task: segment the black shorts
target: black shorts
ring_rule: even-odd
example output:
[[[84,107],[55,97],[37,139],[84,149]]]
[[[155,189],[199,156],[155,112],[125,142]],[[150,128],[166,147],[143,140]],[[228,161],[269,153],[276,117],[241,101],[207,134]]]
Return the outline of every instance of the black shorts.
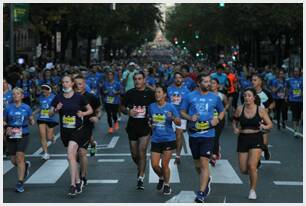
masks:
[[[209,159],[211,156],[213,152],[214,140],[214,138],[197,138],[189,137],[189,143],[192,154],[194,160],[197,160],[201,158],[199,157],[205,157]]]
[[[140,125],[136,125],[128,124],[127,128],[126,129],[127,134],[128,132],[128,137],[130,141],[137,141],[140,137],[147,136],[151,134],[151,128],[147,125],[146,124]]]
[[[300,121],[301,119],[301,115],[303,108],[303,103],[301,102],[290,102],[290,104],[289,102],[292,113],[292,121]]]
[[[238,137],[237,152],[241,153],[245,153],[249,151],[251,149],[255,149],[255,148],[259,149],[263,149],[264,148],[263,137],[263,133],[261,132],[256,133],[246,134],[240,133]]]
[[[151,142],[151,152],[162,153],[164,152],[162,151],[167,151],[176,149],[176,141],[169,141],[167,142],[163,142],[159,143]]]
[[[9,155],[11,156],[15,156],[16,154],[16,152],[21,152],[25,153],[26,150],[29,142],[29,134],[25,134],[27,135],[22,135],[22,138],[20,139],[11,139],[7,137],[7,150]]]
[[[50,128],[53,128],[57,126],[59,124],[57,122],[53,122],[41,120],[37,120],[37,123],[38,125],[43,124],[48,124],[46,125]]]
[[[61,139],[65,147],[67,147],[70,140],[71,141],[75,141],[81,149],[82,148],[87,149],[90,141],[90,136],[92,135],[88,133],[90,133],[88,127],[82,127],[74,129],[62,128],[61,129],[61,133],[60,131],[61,137]],[[92,133],[92,130],[91,131]]]

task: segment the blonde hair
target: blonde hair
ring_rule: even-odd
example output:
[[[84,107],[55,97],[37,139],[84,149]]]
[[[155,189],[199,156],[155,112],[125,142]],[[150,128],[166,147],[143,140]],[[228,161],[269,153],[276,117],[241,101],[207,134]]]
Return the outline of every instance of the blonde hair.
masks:
[[[15,88],[14,87],[12,91],[13,93],[16,92],[21,92],[19,93],[24,94],[24,90],[22,88],[16,87]]]

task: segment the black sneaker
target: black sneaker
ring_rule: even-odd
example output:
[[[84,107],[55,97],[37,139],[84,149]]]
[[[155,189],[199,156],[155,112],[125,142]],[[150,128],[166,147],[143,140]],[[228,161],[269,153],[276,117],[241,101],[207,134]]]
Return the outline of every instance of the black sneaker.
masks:
[[[82,189],[83,185],[82,180],[80,183],[76,183],[76,187],[74,188],[76,188],[76,192],[77,194],[81,194],[82,193]]]
[[[87,186],[87,178],[86,177],[82,177],[81,179],[82,185],[83,187]]]
[[[267,146],[265,146],[264,152],[264,156],[265,160],[270,160],[271,158],[271,153],[269,151]]]
[[[205,199],[210,193],[211,189],[210,183],[211,185],[212,178],[210,175],[209,177],[206,188],[204,192]]]
[[[68,196],[71,196],[72,197],[76,195],[76,187],[74,186],[70,186],[68,194]]]
[[[137,185],[137,190],[144,190],[144,185],[143,180],[139,179],[138,178]]]
[[[24,179],[25,179],[29,176],[30,172],[29,169],[31,166],[31,165],[30,161],[26,161],[25,164],[25,168]]]
[[[204,192],[198,191],[196,197],[194,201],[197,203],[204,203],[205,199],[205,197]]]
[[[164,185],[163,190],[163,194],[166,195],[170,195],[172,190],[171,189],[169,185]]]
[[[159,179],[159,181],[156,187],[157,190],[161,190],[163,188],[164,184],[164,180],[163,179]]]

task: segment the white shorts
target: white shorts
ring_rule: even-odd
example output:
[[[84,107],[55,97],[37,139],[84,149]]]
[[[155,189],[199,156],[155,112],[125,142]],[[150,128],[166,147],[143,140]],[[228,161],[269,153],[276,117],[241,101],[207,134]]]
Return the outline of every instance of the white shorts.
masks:
[[[176,128],[184,130],[186,130],[187,120],[183,119],[181,119],[181,125],[179,126],[175,125],[172,121],[172,125],[174,132],[176,129]]]

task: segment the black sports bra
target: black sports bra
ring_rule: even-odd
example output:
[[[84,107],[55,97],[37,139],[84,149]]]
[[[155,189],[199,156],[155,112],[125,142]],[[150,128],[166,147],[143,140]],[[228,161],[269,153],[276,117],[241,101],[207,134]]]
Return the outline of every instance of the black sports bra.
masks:
[[[243,106],[242,112],[239,118],[240,123],[241,127],[241,129],[252,129],[257,130],[261,129],[258,127],[260,127],[260,123],[262,120],[262,119],[259,114],[259,108],[257,105],[256,114],[255,113],[254,117],[250,118],[246,118],[244,114],[244,109],[245,107]]]

